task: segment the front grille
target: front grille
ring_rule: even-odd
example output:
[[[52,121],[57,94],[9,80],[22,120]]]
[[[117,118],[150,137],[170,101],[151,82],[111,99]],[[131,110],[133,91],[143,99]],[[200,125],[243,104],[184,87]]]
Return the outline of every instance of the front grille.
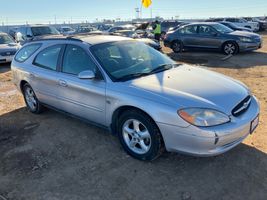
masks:
[[[4,52],[0,52],[0,55],[3,56],[10,56],[15,55],[16,51],[6,51]]]
[[[250,106],[251,102],[251,96],[248,96],[238,104],[232,111],[232,115],[236,117],[241,115],[241,114],[245,113]]]

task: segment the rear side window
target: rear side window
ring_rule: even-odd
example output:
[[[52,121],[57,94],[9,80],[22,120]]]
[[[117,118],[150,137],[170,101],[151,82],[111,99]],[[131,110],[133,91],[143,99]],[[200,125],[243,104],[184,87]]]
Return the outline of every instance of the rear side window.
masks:
[[[193,25],[189,26],[187,26],[183,28],[179,29],[179,33],[184,34],[196,34],[197,32],[197,26]]]
[[[36,44],[38,43],[34,44],[28,45],[24,47],[16,54],[15,59],[18,62],[23,62],[25,61],[34,54],[34,51],[35,53],[37,49],[38,50],[41,46],[41,44],[40,43]]]
[[[62,47],[62,45],[56,45],[47,48],[41,51],[36,57],[33,64],[40,67],[47,69],[56,71],[58,60],[59,55]]]

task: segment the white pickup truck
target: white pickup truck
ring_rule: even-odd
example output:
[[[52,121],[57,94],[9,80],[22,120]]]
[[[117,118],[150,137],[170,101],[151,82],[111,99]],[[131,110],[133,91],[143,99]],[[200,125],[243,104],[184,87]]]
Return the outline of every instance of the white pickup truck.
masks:
[[[248,21],[242,18],[225,18],[223,21],[234,23],[235,25],[239,27],[243,27],[253,29],[251,30],[255,32],[259,31],[260,27],[260,24],[257,22],[251,22],[253,21],[248,22]]]

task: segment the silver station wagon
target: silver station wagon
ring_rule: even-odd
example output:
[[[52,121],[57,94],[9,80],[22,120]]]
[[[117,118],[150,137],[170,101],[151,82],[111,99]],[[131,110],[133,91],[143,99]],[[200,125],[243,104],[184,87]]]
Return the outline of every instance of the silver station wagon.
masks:
[[[152,160],[158,157],[164,150],[184,153],[195,156],[213,156],[226,152],[239,144],[256,129],[259,121],[259,103],[246,86],[239,82],[223,75],[200,68],[186,65],[179,65],[165,55],[150,47],[140,42],[127,38],[115,36],[93,36],[88,36],[53,38],[29,42],[16,54],[12,64],[14,82],[23,94],[28,108],[33,113],[40,113],[44,105],[78,117],[94,124],[108,129],[113,133],[117,135],[124,149],[132,156],[141,160]]]

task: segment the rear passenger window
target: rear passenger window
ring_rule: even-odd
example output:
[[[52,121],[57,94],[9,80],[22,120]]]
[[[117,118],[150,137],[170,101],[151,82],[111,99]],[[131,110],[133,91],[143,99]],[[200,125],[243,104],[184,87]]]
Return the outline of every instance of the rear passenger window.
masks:
[[[33,64],[38,66],[44,68],[56,71],[58,59],[62,46],[63,45],[56,45],[47,48],[41,51],[36,57]]]
[[[39,42],[38,44],[34,44],[28,45],[24,47],[16,54],[15,59],[18,62],[23,62],[25,61],[34,54],[34,51],[35,53],[37,49],[38,50],[41,46],[41,45]]]
[[[191,26],[187,26],[179,30],[179,33],[186,34],[196,34],[197,32],[197,26],[193,25],[195,26],[192,25]]]

